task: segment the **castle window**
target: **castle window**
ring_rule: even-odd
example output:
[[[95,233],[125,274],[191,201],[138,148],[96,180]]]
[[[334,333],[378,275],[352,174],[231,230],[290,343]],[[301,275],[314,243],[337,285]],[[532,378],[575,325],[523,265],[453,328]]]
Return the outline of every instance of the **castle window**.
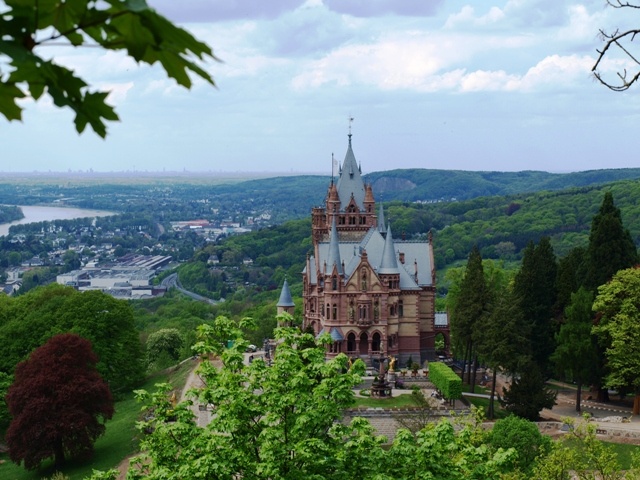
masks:
[[[377,332],[373,334],[372,339],[372,351],[377,352],[381,351],[381,338],[380,334]]]
[[[399,300],[398,305],[398,315],[399,317],[403,317],[404,313],[403,308],[403,301],[401,300]]]
[[[326,311],[327,319],[331,319],[330,304],[327,304],[326,307]]]
[[[336,276],[332,277],[332,288],[333,290],[337,290],[338,288],[338,284]]]
[[[336,320],[337,318],[337,305],[335,304],[333,304],[332,314],[333,320]]]
[[[347,337],[347,351],[350,352],[355,352],[356,350],[356,342],[354,333],[350,333]]]

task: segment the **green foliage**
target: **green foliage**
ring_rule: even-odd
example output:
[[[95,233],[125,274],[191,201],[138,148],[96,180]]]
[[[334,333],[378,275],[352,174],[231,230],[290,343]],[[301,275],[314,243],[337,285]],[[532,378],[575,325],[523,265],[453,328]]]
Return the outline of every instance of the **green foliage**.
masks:
[[[601,344],[605,349],[604,353],[607,360],[608,374],[605,379],[605,384],[611,388],[619,388],[632,387],[636,392],[640,392],[640,306],[638,302],[640,295],[640,268],[631,268],[617,272],[609,283],[601,286],[598,290],[598,294],[593,304],[593,311],[597,312],[600,319],[599,323],[593,327],[593,333],[597,335]]]
[[[523,472],[529,472],[534,465],[537,457],[546,455],[551,447],[551,439],[547,436],[541,434],[536,424],[528,420],[511,415],[495,422],[488,439],[488,444],[497,449],[502,448],[506,450],[512,447],[517,451],[517,460],[516,465]]]
[[[547,388],[543,377],[537,365],[532,362],[523,365],[518,375],[514,377],[511,384],[508,389],[503,389],[504,398],[500,401],[504,409],[522,418],[534,421],[538,420],[540,411],[545,408],[552,408],[555,403],[556,393]]]
[[[10,416],[6,400],[6,394],[10,386],[13,382],[13,377],[5,372],[0,372],[0,432],[4,431],[8,425],[10,421]]]
[[[638,263],[637,251],[629,231],[624,228],[620,210],[614,205],[612,192],[606,192],[599,212],[593,217],[589,239],[589,244],[586,254],[586,276],[585,285],[594,291],[609,280],[617,271],[634,266]]]
[[[582,287],[571,296],[571,304],[565,308],[565,321],[561,326],[556,338],[557,347],[551,358],[555,365],[556,371],[562,378],[567,378],[577,383],[576,402],[576,410],[580,411],[581,388],[583,384],[595,379],[594,375],[597,370],[598,359],[595,339],[592,335],[593,317],[592,309],[593,299],[591,292]]]
[[[3,346],[3,354],[0,358],[0,372],[12,373],[17,363],[25,359],[31,351],[43,344],[55,334],[67,332],[75,333],[91,341],[93,349],[99,357],[97,368],[114,393],[131,388],[141,380],[144,371],[142,347],[134,325],[132,308],[125,301],[119,300],[101,292],[91,291],[80,293],[72,288],[54,284],[44,287],[40,287],[18,297],[11,297],[0,303],[0,318],[5,318],[5,322],[0,322],[0,342]]]
[[[514,297],[526,326],[526,331],[530,342],[529,349],[526,353],[530,355],[543,377],[551,372],[549,358],[555,347],[553,315],[553,308],[556,303],[556,287],[557,268],[556,259],[548,237],[543,237],[537,245],[530,242],[524,252],[521,268],[515,277],[513,289]]]
[[[429,369],[429,379],[442,394],[447,399],[458,399],[462,397],[462,382],[459,376],[449,367],[443,363],[439,362],[431,362]]]
[[[70,69],[37,54],[41,47],[64,40],[74,46],[97,46],[106,50],[122,50],[138,63],[160,64],[168,76],[184,87],[191,88],[192,82],[188,73],[195,74],[213,85],[212,77],[197,63],[207,58],[215,59],[210,48],[148,7],[145,0],[109,0],[102,2],[79,0],[68,2],[29,2],[13,0],[7,2],[0,18],[0,30],[3,34],[0,44],[0,60],[11,67],[6,71],[0,71],[0,113],[8,120],[21,120],[22,109],[15,100],[30,97],[37,101],[46,92],[56,107],[69,107],[74,112],[76,130],[80,133],[89,125],[101,138],[106,136],[105,120],[118,120],[115,110],[105,102],[108,92],[91,90],[88,84]]]
[[[149,364],[158,363],[161,358],[166,355],[170,361],[174,363],[179,360],[183,344],[183,340],[178,330],[174,328],[165,328],[152,333],[147,339],[146,345],[147,349],[147,360]]]

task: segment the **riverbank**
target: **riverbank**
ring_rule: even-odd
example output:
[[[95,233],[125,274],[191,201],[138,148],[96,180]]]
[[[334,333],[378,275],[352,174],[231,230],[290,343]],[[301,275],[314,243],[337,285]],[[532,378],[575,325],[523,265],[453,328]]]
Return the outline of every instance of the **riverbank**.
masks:
[[[100,210],[84,209],[74,207],[60,206],[32,206],[17,206],[23,212],[23,218],[7,223],[0,224],[0,236],[8,235],[11,226],[47,221],[62,220],[71,220],[81,218],[92,218],[116,215],[116,212]]]

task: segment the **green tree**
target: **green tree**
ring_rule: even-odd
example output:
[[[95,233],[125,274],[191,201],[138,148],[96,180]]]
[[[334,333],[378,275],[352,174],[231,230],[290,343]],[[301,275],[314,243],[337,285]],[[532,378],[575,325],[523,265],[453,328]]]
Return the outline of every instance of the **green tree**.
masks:
[[[571,304],[566,307],[564,316],[565,320],[556,336],[556,349],[552,356],[552,360],[555,364],[556,370],[561,376],[576,382],[576,411],[581,412],[581,405],[582,387],[584,383],[594,380],[594,373],[597,369],[598,361],[595,340],[591,332],[593,325],[593,296],[591,292],[582,287],[571,296]]]
[[[505,285],[502,289],[495,289],[492,298],[492,304],[491,313],[483,318],[478,324],[475,334],[475,340],[479,356],[483,363],[492,370],[492,376],[490,398],[487,415],[491,420],[495,417],[495,402],[497,378],[498,373],[512,374],[521,370],[521,366],[529,361],[528,350],[528,340],[527,326],[523,324],[522,318],[513,297],[512,290]]]
[[[22,296],[9,298],[4,302],[0,302],[0,318],[5,317],[6,321],[0,324],[0,343],[3,347],[3,355],[0,355],[0,371],[10,373],[20,361],[25,360],[31,351],[43,344],[54,335],[67,332],[76,333],[92,342],[93,349],[99,357],[98,370],[108,383],[113,393],[133,388],[142,378],[144,373],[142,345],[135,327],[132,307],[125,301],[115,299],[107,294],[95,291],[77,292],[73,288],[53,284],[37,288]]]
[[[8,426],[10,421],[10,417],[7,403],[6,402],[6,394],[10,386],[13,381],[13,377],[6,373],[0,371],[0,431],[4,431],[4,429]]]
[[[518,374],[514,376],[511,384],[508,389],[503,389],[503,398],[501,401],[503,408],[520,417],[533,421],[537,421],[541,410],[545,408],[552,408],[555,403],[556,393],[548,389],[545,384],[545,380],[536,363],[531,361],[520,366]]]
[[[195,74],[213,85],[213,79],[199,64],[203,59],[215,59],[209,46],[199,41],[185,30],[176,26],[148,6],[145,0],[107,0],[100,2],[81,0],[61,2],[45,2],[17,0],[6,0],[0,20],[1,39],[0,44],[0,65],[8,64],[9,68],[0,71],[0,113],[10,121],[21,119],[22,108],[15,101],[27,97],[37,100],[46,93],[57,107],[68,107],[75,113],[75,128],[80,134],[88,124],[101,138],[106,136],[105,122],[118,120],[115,110],[105,102],[108,92],[90,90],[90,86],[70,69],[38,54],[42,47],[63,42],[74,47],[97,47],[109,50],[123,50],[138,63],[160,64],[168,76],[184,87],[191,88],[192,82],[189,73]]]
[[[556,283],[557,293],[556,304],[554,307],[554,311],[562,314],[567,306],[571,303],[571,296],[584,284],[585,268],[585,261],[586,249],[582,247],[574,247],[563,257],[558,262],[558,266]]]
[[[147,359],[149,364],[153,364],[165,358],[174,363],[179,360],[183,342],[183,338],[178,330],[174,328],[165,328],[152,333],[149,336],[146,343],[147,351]],[[159,365],[163,367],[166,365]]]
[[[598,287],[606,283],[620,270],[634,266],[639,262],[636,249],[629,232],[623,225],[620,211],[614,204],[612,192],[606,192],[598,213],[593,217],[585,261],[585,287],[591,290],[596,296]],[[605,350],[608,346],[606,342],[606,336],[601,336],[598,346],[599,363],[598,372],[605,372],[607,368],[605,364]],[[603,379],[598,379],[594,385],[598,392],[598,401],[608,401],[608,390],[601,385]]]
[[[481,255],[478,247],[474,246],[470,252],[464,276],[461,280],[458,294],[454,303],[450,304],[451,322],[451,333],[454,340],[458,345],[460,350],[464,351],[464,359],[465,371],[469,371],[469,382],[473,390],[475,378],[475,368],[477,361],[473,340],[473,334],[477,324],[488,311],[489,293],[484,274]]]
[[[545,376],[551,373],[549,357],[555,348],[554,339],[553,308],[556,302],[556,286],[557,266],[555,256],[548,237],[543,237],[537,246],[531,241],[524,250],[521,268],[514,278],[514,293],[517,304],[525,323],[529,325],[528,331],[530,342],[530,349],[529,353],[533,362],[537,365],[540,373]]]
[[[139,391],[140,397],[151,403],[155,415],[140,423],[140,428],[150,432],[142,441],[141,448],[144,453],[136,460],[128,475],[132,480],[145,479],[224,478],[283,479],[317,478],[330,479],[355,478],[385,480],[400,478],[427,478],[472,479],[498,478],[501,473],[512,470],[515,453],[513,449],[492,451],[483,446],[486,436],[478,416],[464,422],[457,428],[448,421],[428,425],[415,436],[407,429],[400,429],[388,451],[383,448],[384,437],[374,437],[372,427],[365,419],[357,417],[350,422],[342,421],[343,410],[353,403],[353,387],[360,382],[365,365],[359,360],[350,367],[346,356],[341,354],[325,362],[326,344],[332,340],[326,334],[317,339],[292,327],[276,328],[277,348],[270,367],[259,358],[247,366],[243,361],[247,341],[241,337],[246,321],[237,324],[225,317],[218,317],[213,324],[199,328],[202,341],[196,346],[199,353],[219,356],[223,367],[217,368],[209,362],[202,362],[199,372],[206,386],[190,393],[196,403],[213,405],[212,419],[208,426],[199,428],[187,401],[174,406],[168,398],[168,385],[152,395]],[[224,348],[221,339],[235,340],[230,348]]]
[[[516,465],[523,473],[529,473],[531,469],[534,465],[537,457],[546,455],[551,447],[551,439],[547,436],[541,434],[536,424],[528,420],[511,415],[507,417],[496,421],[492,429],[488,439],[488,444],[496,449],[501,448],[507,450],[512,447],[517,451],[517,458]]]
[[[593,333],[597,335],[604,350],[608,371],[604,381],[606,387],[617,389],[632,388],[636,395],[634,406],[634,414],[640,414],[640,269],[636,268],[622,270],[615,274],[610,282],[600,287],[596,298],[593,304],[593,311],[597,312],[599,323],[593,327]]]
[[[606,192],[598,213],[593,217],[586,256],[586,273],[585,286],[595,293],[598,287],[610,280],[617,271],[634,266],[638,263],[637,251],[630,234],[623,224],[620,210],[614,204],[612,192]]]

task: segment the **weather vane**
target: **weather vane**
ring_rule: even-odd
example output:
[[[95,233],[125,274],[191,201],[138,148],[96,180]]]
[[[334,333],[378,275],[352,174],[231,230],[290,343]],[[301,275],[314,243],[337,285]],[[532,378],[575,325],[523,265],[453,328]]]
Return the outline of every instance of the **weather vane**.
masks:
[[[351,127],[353,120],[354,122],[354,116],[353,118],[350,114],[348,121],[349,121],[349,136],[351,136]]]

